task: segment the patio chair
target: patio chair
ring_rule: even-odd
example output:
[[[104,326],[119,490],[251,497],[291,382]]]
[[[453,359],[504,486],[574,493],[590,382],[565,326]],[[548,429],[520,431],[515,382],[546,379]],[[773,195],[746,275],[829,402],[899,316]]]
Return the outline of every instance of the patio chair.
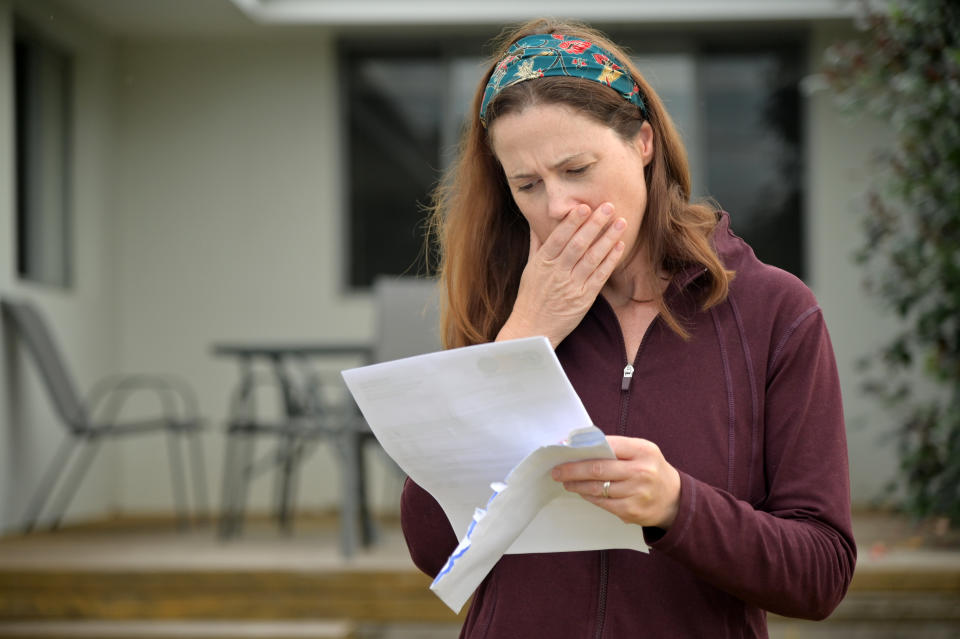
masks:
[[[220,354],[243,352],[241,379],[231,399],[227,429],[220,534],[222,538],[234,537],[242,532],[250,483],[257,475],[270,471],[276,472],[275,515],[282,528],[288,532],[292,529],[292,506],[295,501],[300,470],[307,455],[321,442],[333,443],[340,467],[341,485],[341,552],[345,557],[353,554],[358,536],[362,546],[367,547],[375,543],[376,531],[368,503],[364,448],[376,440],[351,400],[335,404],[326,401],[324,390],[327,386],[343,387],[339,374],[314,368],[317,359],[326,356],[358,355],[375,362],[428,352],[441,348],[437,333],[437,293],[435,281],[416,278],[380,277],[374,284],[373,293],[376,316],[377,333],[372,343],[363,345],[336,343],[284,347],[271,352],[259,347],[220,348]],[[272,388],[279,393],[284,410],[282,419],[265,419],[257,414],[256,391],[258,387]],[[273,372],[254,371],[252,361],[266,355]],[[256,441],[273,441],[277,445],[264,455],[256,455]]]
[[[349,442],[345,440],[349,423],[319,399],[320,384],[312,360],[323,355],[323,349],[315,345],[267,347],[222,346],[214,348],[214,353],[236,355],[240,350],[241,374],[229,402],[223,470],[222,497],[219,527],[219,535],[225,539],[239,535],[243,528],[250,484],[258,475],[275,471],[274,512],[282,531],[292,532],[293,518],[292,505],[295,500],[296,480],[301,462],[322,440],[334,443],[338,452]],[[281,414],[269,418],[258,414],[258,389],[265,389],[276,393],[282,406]],[[261,455],[257,450],[257,442],[265,440],[274,444],[270,451]],[[353,538],[344,536],[344,548],[352,548]],[[256,360],[262,365],[259,371],[255,365]],[[265,363],[270,370],[261,370]]]
[[[437,281],[431,278],[380,276],[374,282],[374,296],[376,311],[376,337],[374,341],[373,357],[377,363],[436,351],[442,348],[439,332],[439,303]]]
[[[166,432],[174,502],[180,527],[188,527],[190,519],[187,503],[186,477],[181,448],[183,437],[188,440],[193,466],[192,472],[197,512],[202,515],[208,512],[203,453],[199,436],[200,422],[197,416],[197,401],[190,387],[180,379],[164,375],[119,375],[106,378],[95,384],[86,400],[81,397],[45,319],[35,306],[26,301],[1,298],[0,303],[3,314],[35,363],[57,415],[67,431],[64,440],[42,476],[40,483],[28,504],[23,526],[27,532],[34,529],[46,505],[53,495],[76,450],[81,451],[67,480],[63,482],[51,513],[51,529],[57,528],[103,441],[108,438],[154,432]],[[155,417],[120,420],[120,414],[129,399],[141,390],[156,393],[163,413]]]
[[[383,362],[433,352],[442,348],[439,332],[439,291],[437,281],[432,278],[381,275],[376,278],[373,285],[376,333],[370,351],[371,363]],[[345,429],[340,452],[344,459],[344,498],[341,504],[341,516],[346,522],[358,522],[362,546],[367,547],[375,543],[377,535],[376,527],[369,506],[365,452],[368,445],[376,444],[376,438],[351,399],[346,406],[327,407],[338,412]],[[315,397],[319,395],[318,377],[308,394]],[[402,476],[403,472],[384,454],[388,464]],[[335,383],[341,386],[343,380],[337,375]]]
[[[373,343],[372,362],[384,362],[437,351],[442,348],[439,332],[439,291],[437,281],[432,278],[385,276],[378,276],[373,285],[376,317],[376,336]],[[365,544],[372,544],[376,536],[373,520],[369,512],[364,451],[367,445],[377,441],[356,406],[352,405],[355,416],[355,428],[358,434],[353,451],[358,500],[356,504],[362,528],[361,533]],[[384,454],[389,465],[402,475],[402,471]]]

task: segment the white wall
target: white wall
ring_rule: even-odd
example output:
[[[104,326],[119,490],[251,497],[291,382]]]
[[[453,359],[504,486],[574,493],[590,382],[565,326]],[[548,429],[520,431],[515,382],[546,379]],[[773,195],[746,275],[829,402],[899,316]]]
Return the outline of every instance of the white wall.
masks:
[[[339,181],[342,177],[337,87],[332,39],[326,32],[315,30],[282,38],[195,40],[125,44],[119,52],[118,95],[118,161],[115,181],[122,366],[128,370],[158,369],[183,374],[200,393],[203,413],[211,419],[207,448],[212,486],[219,487],[223,423],[229,395],[239,372],[234,361],[212,357],[211,344],[221,341],[365,340],[372,335],[370,300],[347,296],[341,290],[342,233]],[[148,444],[131,441],[124,446],[122,504],[129,510],[170,508],[165,457]],[[335,504],[338,478],[329,471],[329,451],[323,450],[309,460],[298,503],[309,508]],[[260,506],[272,484],[258,481]]]
[[[896,470],[895,450],[891,444],[880,439],[891,426],[890,421],[861,390],[862,376],[857,369],[857,360],[875,349],[894,332],[895,324],[863,290],[863,270],[853,262],[853,253],[862,247],[861,217],[865,211],[863,195],[870,176],[869,157],[882,145],[891,141],[890,129],[882,123],[860,114],[840,113],[829,93],[819,92],[809,98],[807,108],[808,178],[808,240],[811,283],[824,311],[837,358],[844,398],[854,503],[863,504],[884,494],[884,486]],[[833,27],[816,29],[811,45],[811,69],[819,68],[824,50],[829,43],[852,35],[850,31]]]
[[[41,7],[37,3],[0,0],[0,87],[12,87],[12,30],[14,9],[52,39],[75,53],[75,109],[72,184],[74,196],[74,286],[68,291],[19,281],[15,261],[15,234],[12,95],[9,90],[0,91],[0,294],[32,299],[48,317],[81,389],[86,389],[96,379],[115,368],[119,360],[118,323],[114,312],[116,304],[113,253],[114,241],[108,216],[112,143],[112,56],[109,43],[95,32],[58,11]],[[32,363],[6,339],[0,352],[0,532],[19,526],[27,500],[65,431],[54,416]],[[117,504],[117,451],[105,449],[80,489],[69,514],[74,517],[102,516]]]

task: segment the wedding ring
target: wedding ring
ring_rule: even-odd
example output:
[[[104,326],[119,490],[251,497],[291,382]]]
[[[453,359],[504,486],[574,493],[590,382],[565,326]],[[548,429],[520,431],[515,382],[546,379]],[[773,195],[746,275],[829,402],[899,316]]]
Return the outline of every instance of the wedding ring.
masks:
[[[611,484],[612,483],[608,480],[603,482],[602,489],[602,497],[606,499],[609,498],[609,488]]]

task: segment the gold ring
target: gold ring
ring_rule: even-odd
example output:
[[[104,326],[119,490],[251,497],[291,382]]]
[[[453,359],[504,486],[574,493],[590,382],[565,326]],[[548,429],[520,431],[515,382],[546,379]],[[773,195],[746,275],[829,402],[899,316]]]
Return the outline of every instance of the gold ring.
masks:
[[[606,499],[609,498],[609,488],[611,484],[612,483],[608,480],[603,482],[602,489],[602,497]]]

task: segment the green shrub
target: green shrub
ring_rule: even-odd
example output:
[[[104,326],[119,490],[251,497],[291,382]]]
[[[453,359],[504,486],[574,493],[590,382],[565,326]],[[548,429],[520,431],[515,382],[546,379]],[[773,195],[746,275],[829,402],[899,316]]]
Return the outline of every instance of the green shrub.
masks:
[[[905,508],[918,517],[945,516],[960,523],[960,3],[953,0],[899,0],[881,5],[865,3],[858,25],[864,35],[855,41],[839,43],[828,49],[823,73],[843,108],[856,112],[870,112],[890,124],[896,140],[892,148],[879,155],[867,197],[863,244],[856,257],[865,270],[867,289],[902,320],[903,331],[865,361],[866,389],[897,417],[895,433],[900,453],[900,473],[894,487],[901,491]],[[917,370],[934,383],[917,384]]]

